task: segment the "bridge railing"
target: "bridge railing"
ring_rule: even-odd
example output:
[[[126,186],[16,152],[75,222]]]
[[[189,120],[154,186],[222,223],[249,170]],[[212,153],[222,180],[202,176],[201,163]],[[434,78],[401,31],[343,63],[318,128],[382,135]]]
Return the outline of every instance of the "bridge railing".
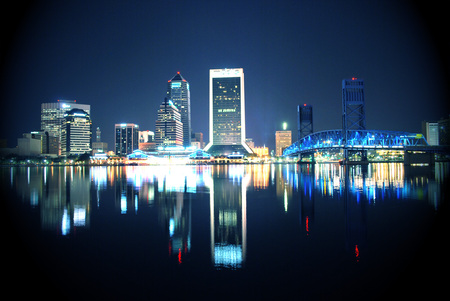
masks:
[[[306,152],[313,151],[320,149],[328,149],[351,148],[355,149],[392,148],[403,149],[408,146],[429,145],[422,134],[412,133],[408,132],[394,131],[368,130],[347,130],[347,142],[344,141],[343,131],[339,129],[340,130],[329,130],[313,133],[295,142],[283,151],[283,156],[291,156]]]

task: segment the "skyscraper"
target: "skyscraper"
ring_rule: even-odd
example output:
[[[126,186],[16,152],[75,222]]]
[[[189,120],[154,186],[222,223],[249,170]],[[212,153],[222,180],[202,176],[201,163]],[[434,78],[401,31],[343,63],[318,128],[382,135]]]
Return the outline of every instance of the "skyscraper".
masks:
[[[286,125],[284,122],[283,126],[283,130],[281,131],[276,131],[275,135],[276,149],[276,156],[281,156],[283,155],[283,151],[284,149],[292,144],[292,135],[291,131],[287,130],[286,129]]]
[[[93,140],[92,145],[92,151],[93,155],[97,154],[98,153],[106,153],[108,150],[108,145],[106,142],[102,142],[101,137],[101,131],[99,127],[97,127],[96,132],[96,139],[95,143]]]
[[[63,124],[65,121],[64,114],[72,109],[80,109],[84,111],[90,116],[90,105],[82,104],[77,103],[76,100],[57,100],[57,102],[49,103],[41,103],[41,129],[44,133],[47,132],[54,136],[58,138],[59,149],[58,153],[61,154],[61,132]]]
[[[72,109],[64,114],[65,121],[62,127],[61,136],[61,153],[66,156],[71,155],[79,155],[87,153],[91,154],[92,148],[92,123],[90,117],[88,113],[80,109]]]
[[[244,78],[244,73],[242,68],[237,68],[233,69],[211,69],[209,81],[209,137],[210,141],[204,150],[214,155],[225,155],[233,152],[248,153],[253,153],[245,142],[245,101]]]
[[[171,145],[182,146],[183,144],[183,125],[182,127],[180,112],[170,99],[166,97],[160,106],[160,108],[158,111],[158,116],[156,121],[155,130],[155,138],[156,146],[167,146]]]
[[[139,125],[132,123],[124,123],[120,124],[115,124],[115,151],[116,155],[121,156],[125,156],[132,153],[134,150],[138,149],[139,145]]]
[[[191,120],[190,97],[190,91],[189,84],[178,71],[177,74],[170,80],[168,82],[167,98],[170,99],[180,112],[182,125],[183,129],[183,146],[187,147],[191,146]]]

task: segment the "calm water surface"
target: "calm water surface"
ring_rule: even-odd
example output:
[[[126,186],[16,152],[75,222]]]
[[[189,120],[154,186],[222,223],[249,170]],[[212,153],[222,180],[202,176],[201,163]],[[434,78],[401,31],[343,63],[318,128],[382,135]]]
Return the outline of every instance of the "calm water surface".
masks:
[[[365,166],[341,166],[333,164],[299,165],[150,166],[104,167],[0,167],[2,200],[10,218],[3,221],[8,253],[3,261],[14,263],[5,271],[10,275],[7,284],[22,287],[17,293],[68,299],[169,299],[195,296],[199,299],[222,299],[229,298],[330,300],[414,295],[419,290],[429,296],[440,289],[438,272],[448,271],[441,266],[448,261],[442,247],[449,237],[444,238],[440,216],[446,203],[449,165],[439,163],[432,167],[409,167],[396,163],[382,163]]]

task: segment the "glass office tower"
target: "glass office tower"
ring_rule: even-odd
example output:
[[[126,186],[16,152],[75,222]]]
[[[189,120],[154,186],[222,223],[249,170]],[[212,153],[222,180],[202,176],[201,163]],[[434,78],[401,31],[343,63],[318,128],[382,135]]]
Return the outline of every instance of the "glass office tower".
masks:
[[[170,99],[165,98],[161,105],[158,111],[158,116],[155,125],[155,138],[156,146],[183,146],[183,126],[180,120],[181,119],[180,112]]]
[[[204,150],[214,155],[227,155],[237,151],[242,154],[253,153],[245,142],[245,104],[244,81],[244,73],[242,68],[237,68],[233,69],[210,69],[209,101],[210,105],[209,132],[209,137],[210,141]]]
[[[120,124],[115,124],[115,152],[117,156],[125,156],[132,153],[135,150],[139,148],[139,125],[132,123],[124,123]]]
[[[69,155],[79,155],[87,153],[90,154],[92,150],[92,123],[90,117],[88,113],[80,109],[73,109],[64,114],[65,121],[63,124],[61,134],[61,149],[62,155],[68,156]]]
[[[170,99],[180,112],[181,117],[181,121],[183,129],[183,146],[187,147],[191,146],[191,120],[190,97],[190,91],[189,84],[178,71],[177,74],[170,80],[168,82],[167,98]]]

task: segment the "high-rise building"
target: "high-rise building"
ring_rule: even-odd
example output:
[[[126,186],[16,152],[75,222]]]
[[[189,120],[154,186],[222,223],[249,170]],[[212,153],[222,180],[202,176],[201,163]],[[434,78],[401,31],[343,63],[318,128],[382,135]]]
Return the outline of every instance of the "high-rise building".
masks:
[[[58,154],[61,154],[61,136],[62,126],[65,121],[64,114],[72,109],[80,109],[84,111],[90,116],[90,105],[77,103],[76,100],[57,100],[57,102],[47,103],[41,103],[41,130],[50,134],[58,138]]]
[[[80,109],[72,109],[64,114],[65,121],[62,127],[61,136],[61,153],[66,156],[71,155],[79,155],[87,153],[91,154],[92,148],[92,123],[90,117],[88,113]]]
[[[439,126],[438,122],[429,122],[423,121],[422,124],[422,132],[424,135],[429,145],[439,145]]]
[[[155,127],[155,138],[156,146],[168,146],[172,145],[181,146],[183,145],[183,129],[181,121],[181,116],[179,111],[172,101],[166,97],[160,106],[160,109],[158,110],[158,114]]]
[[[145,130],[143,131],[139,131],[139,149],[145,151],[154,151],[156,146],[155,139],[155,134],[153,131]]]
[[[177,74],[170,80],[168,82],[167,98],[171,100],[173,104],[177,107],[181,116],[181,120],[183,131],[183,146],[187,147],[191,146],[191,120],[190,97],[190,89],[189,84],[178,71]]]
[[[245,142],[245,102],[244,73],[242,68],[237,68],[233,69],[211,69],[209,81],[209,143],[204,150],[214,155],[226,155],[234,152],[247,153],[252,153],[252,151]]]
[[[276,131],[275,135],[276,149],[276,156],[282,156],[283,152],[284,149],[292,144],[292,135],[291,131],[287,130],[284,130],[280,131]]]
[[[191,144],[192,146],[196,146],[197,148],[202,149],[205,147],[205,144],[203,140],[203,133],[201,132],[191,133]]]
[[[99,127],[97,127],[96,132],[96,141],[94,142],[92,142],[92,151],[93,155],[97,154],[98,153],[106,153],[108,150],[108,145],[106,142],[102,142],[101,139],[101,131]]]
[[[304,137],[313,133],[313,121],[312,106],[310,105],[304,104],[302,105],[298,105],[297,111],[298,115],[297,119],[298,125],[298,140],[299,140]]]
[[[119,124],[115,124],[115,152],[117,156],[125,156],[132,153],[135,150],[139,148],[139,125],[132,123],[123,123]]]

